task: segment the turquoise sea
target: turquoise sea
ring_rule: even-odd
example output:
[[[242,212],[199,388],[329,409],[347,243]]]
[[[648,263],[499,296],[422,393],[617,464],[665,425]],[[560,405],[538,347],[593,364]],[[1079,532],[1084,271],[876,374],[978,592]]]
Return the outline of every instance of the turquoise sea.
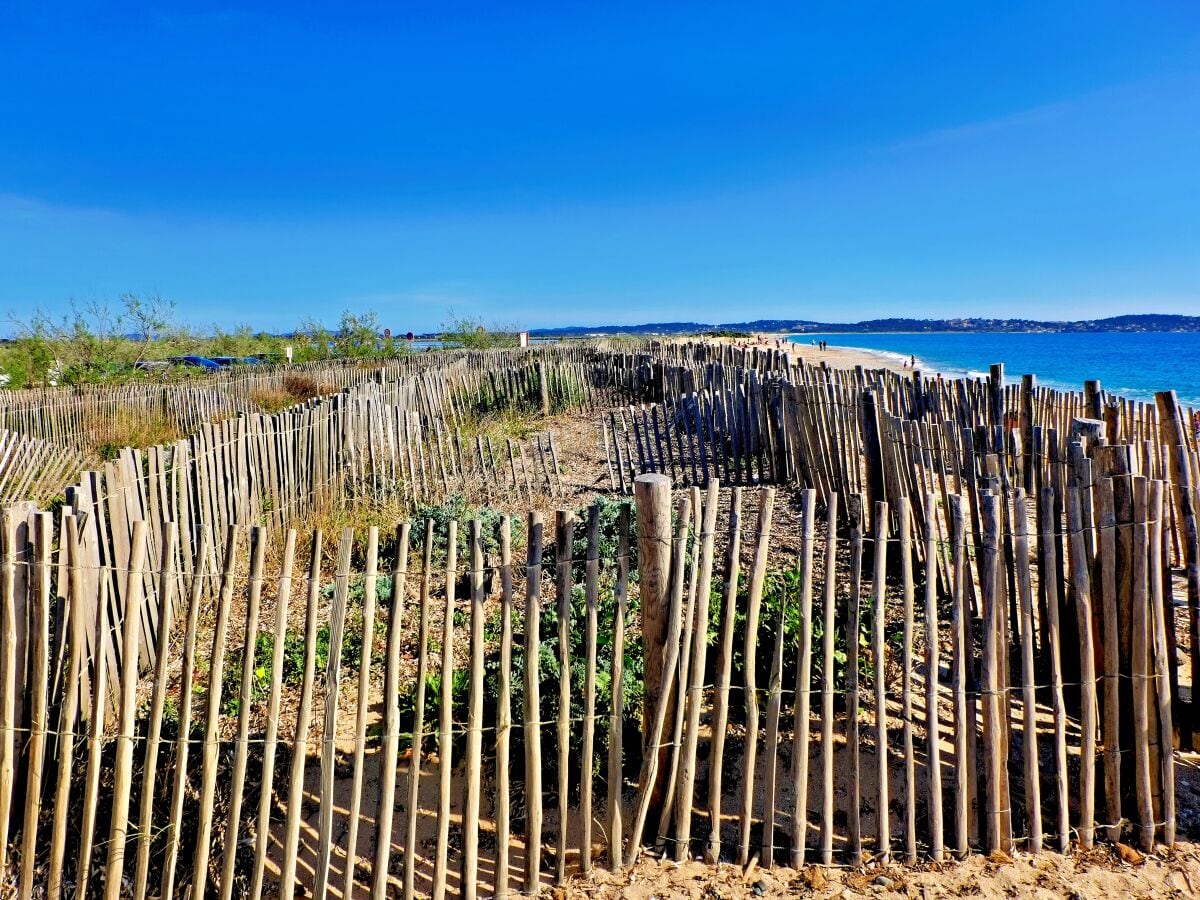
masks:
[[[1099,379],[1104,390],[1139,400],[1153,400],[1154,391],[1174,389],[1182,403],[1200,408],[1200,334],[1172,333],[1100,333],[842,333],[793,335],[788,338],[802,347],[823,339],[831,346],[853,347],[873,351],[897,361],[916,355],[918,368],[931,375],[941,372],[944,377],[984,377],[992,363],[1004,363],[1006,378],[1017,382],[1024,373],[1036,373],[1039,384],[1053,388],[1081,390],[1084,379]]]

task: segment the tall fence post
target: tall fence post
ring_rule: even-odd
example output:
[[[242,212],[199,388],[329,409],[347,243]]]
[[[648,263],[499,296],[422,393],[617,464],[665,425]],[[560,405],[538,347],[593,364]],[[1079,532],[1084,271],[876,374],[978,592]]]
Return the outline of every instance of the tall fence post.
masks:
[[[645,714],[642,721],[648,724],[663,692],[668,673],[664,667],[669,620],[670,600],[669,592],[671,549],[671,481],[666,475],[651,473],[637,476],[634,482],[634,494],[638,531],[638,568],[642,610],[642,626],[644,650]],[[659,776],[651,792],[651,811],[661,810],[665,780],[665,766],[659,765]],[[643,753],[659,752],[648,746],[649,734],[643,731]]]
[[[879,415],[876,394],[871,390],[864,390],[861,396],[861,429],[863,446],[862,450],[866,466],[868,494],[867,509],[873,508],[872,503],[886,500],[884,467]]]

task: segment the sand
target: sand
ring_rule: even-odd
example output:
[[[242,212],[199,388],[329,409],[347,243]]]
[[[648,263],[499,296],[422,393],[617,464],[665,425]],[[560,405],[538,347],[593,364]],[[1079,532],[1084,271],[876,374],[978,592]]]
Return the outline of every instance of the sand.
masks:
[[[1019,897],[1054,898],[1172,898],[1195,897],[1200,886],[1196,845],[1183,845],[1172,851],[1164,850],[1131,865],[1107,847],[1069,855],[1047,852],[1037,855],[1018,853],[1015,858],[974,854],[963,860],[936,865],[926,862],[915,867],[893,866],[855,870],[809,866],[799,870],[779,866],[767,872],[758,867],[744,873],[741,867],[726,864],[714,868],[693,860],[680,865],[644,857],[634,869],[619,873],[596,871],[590,881],[576,880],[565,894],[571,896],[638,898],[740,898],[781,896],[911,898],[967,897],[996,898]]]
[[[794,360],[799,360],[818,365],[823,362],[834,368],[852,369],[860,365],[868,369],[886,369],[907,375],[913,371],[891,356],[852,346],[832,345],[821,351],[809,342],[797,343],[788,341],[786,334],[755,334],[751,338],[741,339],[722,338],[717,340],[739,346],[752,346],[764,349],[785,349]],[[845,335],[847,341],[853,341],[853,335]]]

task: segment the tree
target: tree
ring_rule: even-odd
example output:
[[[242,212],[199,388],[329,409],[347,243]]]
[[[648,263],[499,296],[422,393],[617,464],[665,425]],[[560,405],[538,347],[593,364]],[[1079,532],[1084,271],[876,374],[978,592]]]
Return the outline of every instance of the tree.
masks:
[[[333,336],[323,324],[313,319],[305,319],[293,335],[295,342],[295,358],[297,362],[329,359],[333,351]]]
[[[445,345],[477,350],[484,349],[516,347],[519,343],[517,325],[510,323],[494,323],[490,328],[483,325],[481,321],[467,316],[458,316],[451,308],[447,313],[448,319],[442,326],[441,339]]]
[[[379,344],[380,332],[377,314],[372,309],[358,315],[346,309],[341,316],[338,331],[333,338],[336,355],[343,358],[367,358],[379,355],[380,349]]]
[[[122,295],[116,312],[107,301],[70,302],[68,313],[57,319],[40,310],[27,319],[10,316],[23,351],[30,353],[31,363],[19,367],[21,376],[29,383],[61,380],[70,383],[108,379],[130,370],[153,349],[162,349],[178,339],[179,331],[173,320],[174,302],[156,294],[146,297],[127,293]]]
[[[125,310],[118,316],[118,322],[132,328],[131,334],[141,340],[133,365],[142,361],[153,344],[165,339],[167,330],[173,326],[175,305],[174,301],[155,294],[143,299],[134,294],[126,293],[120,298]]]

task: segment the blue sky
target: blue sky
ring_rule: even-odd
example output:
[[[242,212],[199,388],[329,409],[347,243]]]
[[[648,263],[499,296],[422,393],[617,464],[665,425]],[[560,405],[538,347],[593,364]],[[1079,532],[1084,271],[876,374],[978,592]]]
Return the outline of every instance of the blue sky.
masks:
[[[126,291],[171,296],[188,322],[286,330],[306,316],[335,321],[341,310],[374,308],[394,330],[436,329],[448,310],[528,326],[791,317],[839,321],[881,316],[1001,315],[1070,318],[1142,311],[1200,313],[1200,3],[1083,2],[769,5],[580,3],[335,5],[37,4],[0,0],[0,314],[66,310],[70,300],[114,299]]]

